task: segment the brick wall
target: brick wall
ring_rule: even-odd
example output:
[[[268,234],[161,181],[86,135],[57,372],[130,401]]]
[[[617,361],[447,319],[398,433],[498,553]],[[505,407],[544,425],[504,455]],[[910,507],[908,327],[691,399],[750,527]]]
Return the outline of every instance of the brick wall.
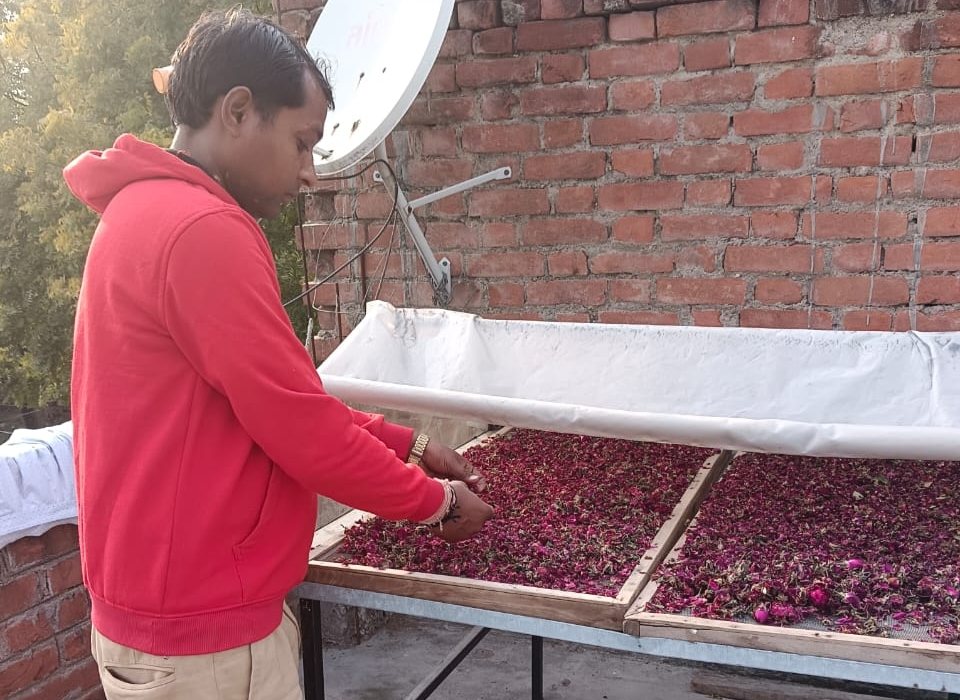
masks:
[[[455,279],[453,307],[489,316],[613,322],[896,330],[960,330],[960,7],[958,0],[715,0],[695,4],[629,0],[461,0],[428,83],[393,136],[394,161],[411,196],[506,164],[515,177],[435,204],[420,217],[435,253],[451,258]],[[308,227],[307,241],[321,269],[329,269],[377,231],[390,200],[381,188],[317,193],[308,212],[319,223],[336,213],[353,217],[319,242],[324,225]],[[431,305],[425,273],[409,244],[387,265],[381,298],[404,305]],[[363,263],[352,265],[319,302],[343,310],[369,296],[387,247],[378,243]],[[320,9],[312,0],[286,0],[277,3],[282,23],[306,33]],[[331,347],[353,316],[319,314]]]
[[[25,537],[0,550],[0,697],[12,700],[84,700],[103,697],[95,663],[90,654],[89,600],[82,584],[76,525],[60,525],[37,537]]]

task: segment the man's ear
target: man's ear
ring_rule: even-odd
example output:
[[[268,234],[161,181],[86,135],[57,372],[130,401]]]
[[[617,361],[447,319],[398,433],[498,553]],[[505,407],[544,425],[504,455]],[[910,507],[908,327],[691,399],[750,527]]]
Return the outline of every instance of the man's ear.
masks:
[[[250,89],[244,86],[236,86],[228,91],[224,96],[219,106],[219,115],[224,126],[228,133],[236,135],[245,123],[251,116],[254,109],[253,97]]]

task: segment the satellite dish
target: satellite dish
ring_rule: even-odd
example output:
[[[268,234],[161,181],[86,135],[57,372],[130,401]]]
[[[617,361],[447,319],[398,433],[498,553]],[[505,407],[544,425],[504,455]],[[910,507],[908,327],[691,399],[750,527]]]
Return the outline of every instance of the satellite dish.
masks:
[[[337,173],[350,167],[367,155],[384,140],[404,115],[421,89],[436,59],[448,28],[455,0],[328,0],[306,44],[310,55],[330,60],[330,80],[337,108],[328,113],[323,136],[314,151],[315,170],[320,175]]]

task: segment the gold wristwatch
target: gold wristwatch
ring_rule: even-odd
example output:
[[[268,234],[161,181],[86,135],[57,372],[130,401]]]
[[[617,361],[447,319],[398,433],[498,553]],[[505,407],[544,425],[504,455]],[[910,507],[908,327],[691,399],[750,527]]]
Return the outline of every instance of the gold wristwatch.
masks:
[[[421,463],[424,452],[428,444],[430,439],[428,435],[421,433],[417,435],[417,436],[413,446],[410,450],[407,462],[419,466]]]

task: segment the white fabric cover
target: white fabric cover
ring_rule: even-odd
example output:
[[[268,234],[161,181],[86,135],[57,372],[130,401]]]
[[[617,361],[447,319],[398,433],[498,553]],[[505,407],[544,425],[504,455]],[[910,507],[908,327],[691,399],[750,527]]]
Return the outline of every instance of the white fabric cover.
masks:
[[[346,401],[518,427],[763,452],[824,456],[941,459],[960,459],[960,333],[901,333],[591,324],[488,320],[470,314],[434,309],[398,309],[382,302],[371,302],[361,323],[318,369],[328,391]]]
[[[0,548],[22,537],[39,535],[59,524],[77,521],[77,507],[72,450],[72,423],[68,423],[35,430],[19,429],[14,431],[10,439],[0,446]]]

